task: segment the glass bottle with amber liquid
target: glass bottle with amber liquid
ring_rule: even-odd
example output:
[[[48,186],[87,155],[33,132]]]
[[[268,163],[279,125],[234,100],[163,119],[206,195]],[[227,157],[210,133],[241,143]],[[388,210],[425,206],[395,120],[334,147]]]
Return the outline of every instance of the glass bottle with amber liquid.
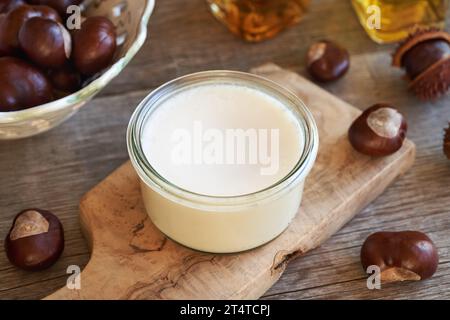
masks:
[[[352,0],[352,3],[362,25],[370,37],[375,41],[379,43],[388,43],[400,41],[419,28],[428,28],[430,27],[443,28],[445,23],[445,17],[449,0]]]
[[[297,23],[305,14],[310,3],[310,0],[206,0],[213,14],[216,18],[227,26],[230,31],[248,41],[255,42],[267,39],[272,37],[287,27]]]

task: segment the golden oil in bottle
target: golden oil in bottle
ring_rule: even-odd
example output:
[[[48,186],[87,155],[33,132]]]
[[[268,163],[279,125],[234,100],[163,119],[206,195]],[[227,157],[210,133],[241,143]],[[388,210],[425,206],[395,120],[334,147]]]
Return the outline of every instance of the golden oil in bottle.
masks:
[[[229,30],[248,41],[256,42],[273,37],[279,32],[285,28],[299,22],[306,12],[309,6],[310,0],[207,0],[210,8],[215,17],[227,26]]]
[[[445,23],[445,17],[449,0],[352,0],[352,3],[362,25],[370,37],[375,41],[379,43],[389,43],[399,41],[407,37],[409,33],[414,32],[417,28],[432,27],[443,28]]]

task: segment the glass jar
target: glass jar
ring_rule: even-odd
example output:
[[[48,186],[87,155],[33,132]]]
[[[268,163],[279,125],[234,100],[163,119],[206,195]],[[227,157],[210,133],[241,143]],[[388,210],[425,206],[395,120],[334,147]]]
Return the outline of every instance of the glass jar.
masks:
[[[310,0],[206,0],[213,14],[216,18],[227,26],[230,31],[248,41],[255,42],[270,38],[274,36],[279,32],[289,26],[298,23],[305,14],[310,4]]]
[[[442,29],[445,24],[445,18],[449,1],[447,0],[352,0],[353,6],[363,27],[367,33],[375,42],[382,43],[387,43],[396,42],[404,39],[418,28],[425,28],[434,27]]]
[[[318,147],[318,131],[312,115],[300,99],[294,94],[273,82],[251,74],[231,71],[206,71],[185,76],[174,80],[156,89],[140,103],[131,118],[127,132],[127,143],[130,159],[140,179],[142,196],[146,210],[155,226],[172,239],[188,247],[202,251],[218,253],[238,252],[257,247],[277,237],[289,224],[299,210],[305,178],[309,173],[316,158]],[[198,194],[178,187],[159,174],[148,161],[143,151],[142,136],[145,124],[152,112],[158,108],[164,100],[180,91],[203,84],[225,84],[242,85],[262,91],[277,99],[291,112],[301,131],[304,142],[300,157],[294,168],[282,179],[266,189],[249,194],[234,196],[214,196]]]

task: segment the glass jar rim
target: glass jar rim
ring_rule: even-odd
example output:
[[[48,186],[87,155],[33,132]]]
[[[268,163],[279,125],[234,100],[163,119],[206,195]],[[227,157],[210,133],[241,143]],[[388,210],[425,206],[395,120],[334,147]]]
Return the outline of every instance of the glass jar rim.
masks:
[[[170,81],[153,90],[138,106],[132,115],[127,130],[127,143],[128,151],[132,164],[141,180],[155,190],[174,200],[202,205],[227,206],[247,205],[253,203],[256,199],[261,200],[271,198],[300,179],[304,179],[311,169],[317,155],[319,140],[317,126],[311,113],[302,100],[289,90],[270,80],[260,76],[244,72],[224,70],[212,70],[189,74]],[[153,108],[157,108],[161,101],[174,94],[179,90],[183,90],[187,87],[208,84],[220,84],[225,82],[230,84],[245,85],[265,92],[273,97],[277,96],[285,99],[284,103],[290,108],[304,133],[304,145],[299,160],[291,171],[284,177],[268,187],[251,193],[233,196],[219,196],[200,194],[182,188],[167,180],[158,173],[149,162],[144,154],[142,147],[141,134],[147,119]]]

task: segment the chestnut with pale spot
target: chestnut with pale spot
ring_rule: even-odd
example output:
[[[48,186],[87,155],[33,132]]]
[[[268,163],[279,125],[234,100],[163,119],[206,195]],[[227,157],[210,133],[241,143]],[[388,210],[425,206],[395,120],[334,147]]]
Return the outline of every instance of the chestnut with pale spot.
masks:
[[[365,241],[362,247],[360,256],[362,265],[365,271],[370,266],[374,265],[379,267],[381,272],[381,282],[413,281],[417,281],[429,278],[436,272],[439,261],[438,253],[435,245],[427,235],[418,231],[402,231],[400,232],[377,232],[369,236]]]
[[[56,262],[60,256],[64,248],[64,233],[62,225],[57,217],[48,211],[39,209],[26,209],[18,214],[15,218],[12,226],[5,240],[5,251],[10,262],[17,267],[29,271],[36,271],[48,268]]]
[[[32,62],[43,68],[59,68],[65,65],[69,60],[71,56],[72,46],[71,36],[64,26],[60,23],[52,20],[39,17],[34,17],[25,22],[19,32],[19,42],[22,49],[25,52]]]
[[[362,113],[352,124],[348,133],[349,140],[354,149],[363,154],[374,157],[391,155],[397,151],[402,147],[407,131],[407,123],[404,117],[391,105],[382,103],[374,105]]]
[[[315,80],[322,82],[327,82],[334,81],[340,78],[348,71],[350,64],[349,52],[346,49],[335,43],[327,40],[323,40],[312,45],[309,49],[307,55],[307,70]]]

